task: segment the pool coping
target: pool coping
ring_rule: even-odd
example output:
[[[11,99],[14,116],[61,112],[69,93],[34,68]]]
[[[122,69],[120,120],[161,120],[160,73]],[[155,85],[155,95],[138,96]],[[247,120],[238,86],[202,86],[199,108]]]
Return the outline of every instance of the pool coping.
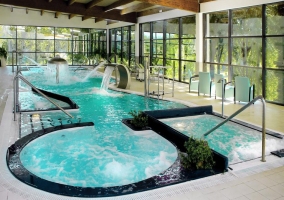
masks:
[[[181,167],[179,156],[171,166],[163,172],[150,178],[134,183],[121,186],[105,187],[79,187],[66,185],[49,181],[41,178],[33,174],[26,169],[25,169],[20,160],[20,155],[21,151],[28,143],[37,138],[44,135],[55,131],[69,128],[89,126],[93,126],[93,122],[86,122],[84,123],[68,124],[60,126],[51,127],[46,129],[37,131],[21,138],[8,148],[6,155],[7,166],[10,171],[17,179],[26,184],[38,189],[55,194],[76,197],[108,197],[117,196],[136,193],[155,189],[202,178],[226,172],[224,170],[215,168],[212,170],[201,170],[189,171]]]

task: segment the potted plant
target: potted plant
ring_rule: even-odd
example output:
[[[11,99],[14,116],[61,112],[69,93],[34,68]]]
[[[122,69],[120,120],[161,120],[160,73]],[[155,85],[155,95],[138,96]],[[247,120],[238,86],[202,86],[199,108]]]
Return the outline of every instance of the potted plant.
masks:
[[[122,120],[124,124],[131,128],[132,129],[136,131],[141,130],[148,130],[152,128],[148,127],[148,116],[146,116],[142,111],[138,111],[132,110],[128,113],[134,118],[128,119],[126,119]]]
[[[184,144],[186,151],[185,153],[181,154],[181,163],[183,167],[189,170],[208,169],[212,169],[212,168],[215,163],[213,159],[213,153],[208,144],[206,140],[201,139],[197,139],[192,137],[190,137],[188,141]]]
[[[0,66],[1,66],[5,67],[6,65],[7,54],[7,50],[2,46],[1,48],[0,46]]]

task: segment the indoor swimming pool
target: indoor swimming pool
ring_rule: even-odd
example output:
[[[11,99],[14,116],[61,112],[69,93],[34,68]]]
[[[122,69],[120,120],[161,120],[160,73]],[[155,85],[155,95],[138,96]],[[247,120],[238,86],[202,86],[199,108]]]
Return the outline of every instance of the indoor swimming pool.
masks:
[[[40,68],[32,68],[27,71],[22,71],[23,76],[38,88],[51,92],[70,97],[80,108],[68,111],[75,117],[70,120],[67,115],[59,111],[48,112],[47,109],[55,109],[53,105],[45,99],[33,93],[26,84],[20,81],[20,111],[45,110],[45,112],[21,112],[21,137],[28,136],[30,133],[62,125],[89,122],[93,122],[94,126],[66,129],[53,132],[40,137],[25,145],[20,155],[21,162],[25,168],[33,174],[45,180],[69,186],[87,188],[94,187],[103,188],[127,185],[143,181],[164,172],[176,162],[178,155],[176,147],[167,140],[150,130],[142,134],[132,131],[121,122],[122,119],[131,117],[130,110],[153,110],[177,108],[185,108],[186,106],[178,103],[153,99],[146,99],[142,96],[110,90],[101,89],[102,79],[102,74],[95,74],[89,76],[89,70],[69,70],[69,77],[61,84],[56,84],[45,75],[45,71]],[[131,186],[125,191],[119,194],[130,193],[135,187]],[[67,103],[56,101],[63,108]],[[106,191],[103,195],[107,196],[111,194]],[[90,77],[85,81],[81,81],[87,76]],[[144,191],[146,187],[138,189]]]
[[[35,86],[40,89],[69,97],[78,105],[79,109],[73,109],[67,110],[75,117],[71,119],[61,111],[54,111],[55,107],[50,102],[31,91],[29,87],[20,81],[20,107],[21,111],[20,124],[20,133],[24,140],[17,141],[14,146],[21,146],[21,151],[11,159],[10,168],[19,173],[21,177],[19,179],[28,184],[52,193],[70,196],[97,197],[115,196],[143,191],[212,175],[212,173],[196,174],[187,175],[180,166],[177,146],[173,142],[150,130],[139,132],[134,132],[122,123],[122,119],[131,118],[130,111],[135,110],[148,111],[178,109],[187,109],[185,105],[179,103],[149,98],[133,94],[109,90],[102,86],[104,78],[102,73],[86,70],[70,70],[67,77],[60,84],[56,84],[53,77],[47,76],[45,71],[41,68],[30,68],[30,70],[22,71],[23,76]],[[239,156],[237,149],[242,149],[241,141],[248,136],[243,136],[239,139],[233,139],[229,144],[225,144],[229,137],[221,139],[214,133],[207,137],[211,148],[221,155],[225,168],[214,173],[223,173],[227,166],[226,156],[228,156],[230,163],[234,163],[257,157],[249,157],[251,153],[248,146],[259,146],[253,142],[245,144],[244,155]],[[165,119],[161,121],[188,136],[188,127],[198,128],[193,132],[204,133],[219,121],[208,119],[204,122],[202,117],[196,123],[186,119],[176,118],[169,120]],[[68,107],[67,103],[56,100],[61,107]],[[220,134],[224,136],[227,131],[231,133],[231,129],[226,129]],[[78,125],[91,122],[91,125],[83,126]],[[113,85],[116,80],[109,80]],[[11,152],[17,151],[10,147]],[[62,126],[62,130],[57,128]]]

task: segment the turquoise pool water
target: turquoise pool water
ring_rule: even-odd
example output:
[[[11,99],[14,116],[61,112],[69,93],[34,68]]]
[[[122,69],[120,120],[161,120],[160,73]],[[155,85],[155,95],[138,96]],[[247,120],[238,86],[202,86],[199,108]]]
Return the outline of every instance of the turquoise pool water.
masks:
[[[261,157],[262,141],[262,136],[261,132],[242,126],[232,122],[228,122],[204,138],[208,141],[210,147],[216,151],[228,157],[230,164],[236,163]],[[192,136],[196,138],[200,138],[208,131],[218,124],[224,120],[215,116],[205,114],[201,115],[175,118],[163,119],[159,120],[188,136]],[[283,140],[272,136],[266,135],[266,155],[273,151],[283,148],[284,144]]]
[[[41,137],[27,145],[21,152],[21,161],[25,167],[34,174],[46,180],[67,185],[86,187],[102,187],[119,186],[137,182],[158,174],[170,167],[177,157],[177,151],[173,145],[152,131],[148,131],[141,134],[134,134],[123,128],[116,130],[107,129],[103,132],[96,131],[96,127],[78,128],[54,132]]]
[[[33,69],[22,73],[36,87],[70,97],[75,102],[79,105],[80,109],[71,113],[73,114],[75,123],[79,117],[81,122],[94,122],[95,126],[82,128],[58,131],[39,138],[27,145],[21,153],[21,160],[24,166],[31,172],[47,180],[68,185],[86,187],[94,187],[117,186],[137,182],[158,174],[162,172],[171,166],[177,158],[177,152],[175,147],[168,141],[151,131],[136,133],[132,131],[121,123],[121,119],[132,117],[127,113],[132,110],[152,110],[172,108],[182,108],[187,106],[177,103],[152,99],[146,99],[141,96],[113,91],[100,91],[102,76],[91,77],[85,82],[80,82],[86,75],[89,71],[84,71],[70,72],[71,76],[67,83],[58,85],[48,81],[44,73],[41,69]],[[66,116],[61,112],[41,112],[42,122],[46,128],[52,126],[50,122],[52,120],[53,125],[60,125],[59,118],[67,123]],[[33,99],[29,99],[31,95],[26,86],[21,83],[21,89],[26,92],[20,93],[21,103],[21,108],[29,110],[34,108]],[[23,134],[31,124],[22,119],[30,114],[22,114],[21,130]],[[42,102],[35,101],[42,106],[48,106],[48,102],[42,99]]]

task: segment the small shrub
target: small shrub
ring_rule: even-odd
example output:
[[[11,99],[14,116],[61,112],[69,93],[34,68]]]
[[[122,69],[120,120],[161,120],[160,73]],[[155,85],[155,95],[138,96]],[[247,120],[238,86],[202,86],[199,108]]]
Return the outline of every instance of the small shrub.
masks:
[[[134,118],[129,122],[135,127],[140,128],[146,127],[148,124],[148,117],[144,115],[141,111],[136,111],[132,110],[128,113]]]
[[[189,138],[189,139],[184,145],[186,149],[186,154],[181,154],[181,164],[187,169],[212,169],[213,165],[214,165],[213,154],[207,142],[207,141],[200,139],[196,139],[192,137]]]

